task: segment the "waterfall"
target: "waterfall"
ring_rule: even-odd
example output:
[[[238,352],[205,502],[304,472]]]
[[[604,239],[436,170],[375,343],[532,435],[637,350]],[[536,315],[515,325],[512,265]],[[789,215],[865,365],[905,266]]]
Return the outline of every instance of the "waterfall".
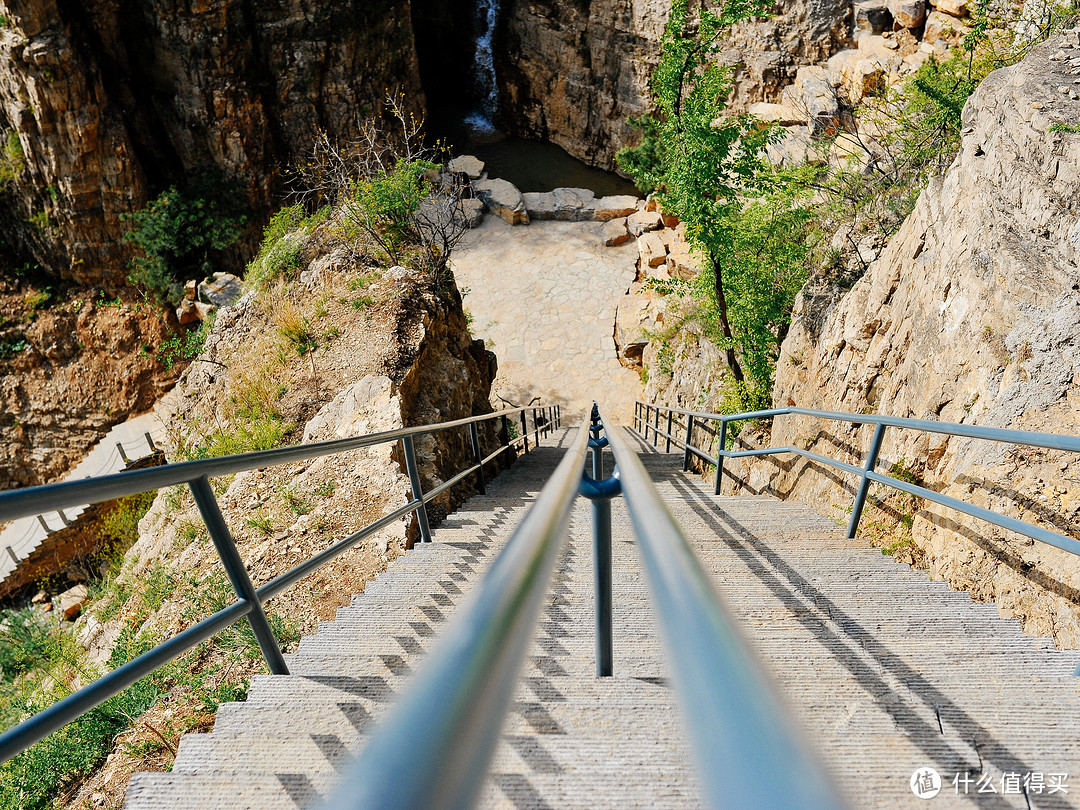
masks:
[[[480,99],[479,108],[466,118],[466,123],[480,132],[493,132],[495,128],[493,123],[497,109],[498,95],[492,45],[499,8],[499,0],[477,0],[477,14],[480,32],[477,38],[474,62]]]

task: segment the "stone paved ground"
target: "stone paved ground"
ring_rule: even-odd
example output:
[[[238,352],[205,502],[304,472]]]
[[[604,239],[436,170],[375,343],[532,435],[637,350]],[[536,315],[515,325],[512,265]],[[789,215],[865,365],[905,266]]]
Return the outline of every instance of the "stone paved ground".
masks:
[[[510,226],[496,217],[488,216],[482,226],[469,233],[454,252],[453,269],[468,312],[473,316],[472,332],[485,340],[498,357],[499,367],[494,393],[519,406],[539,395],[545,404],[562,404],[565,418],[584,414],[595,398],[603,398],[608,411],[625,424],[631,421],[633,402],[643,391],[638,374],[623,367],[617,360],[613,336],[616,305],[634,279],[637,252],[632,243],[614,249],[601,245],[602,222],[535,222],[528,226]]]

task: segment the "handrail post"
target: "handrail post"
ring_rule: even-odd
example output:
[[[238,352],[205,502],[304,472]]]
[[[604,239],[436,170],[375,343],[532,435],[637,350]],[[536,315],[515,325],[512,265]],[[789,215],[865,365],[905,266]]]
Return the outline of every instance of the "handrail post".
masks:
[[[500,436],[503,447],[509,447],[510,442],[509,433],[509,421],[506,415],[502,415],[501,420],[501,434]]]
[[[720,495],[722,484],[722,477],[726,447],[727,420],[722,418],[720,421],[720,426],[719,439],[717,449],[717,465],[714,487],[714,495]]]
[[[659,445],[659,434],[660,412],[659,406],[655,406],[654,411],[653,440],[654,448],[658,449]]]
[[[421,537],[421,542],[431,542],[431,535],[426,506],[423,496],[422,486],[416,461],[414,444],[412,435],[406,435],[401,438],[407,472],[410,482],[412,500],[420,502],[416,511]]]
[[[622,491],[617,472],[609,478],[604,478],[603,448],[608,444],[607,437],[601,437],[599,433],[605,429],[601,421],[598,408],[594,403],[588,444],[592,452],[592,477],[583,475],[580,493],[591,501],[593,522],[593,552],[596,661],[596,677],[610,677],[613,673],[611,515],[611,499]]]
[[[271,674],[288,675],[289,671],[269,624],[261,603],[223,517],[207,477],[203,476],[188,482],[191,492],[230,581],[239,599],[252,605],[247,617]]]
[[[477,486],[479,494],[486,494],[486,488],[483,467],[483,458],[480,446],[477,422],[471,422],[469,425],[470,440],[475,464],[477,465]]]
[[[532,411],[535,446],[538,448],[541,442],[538,418],[538,409],[533,408]]]
[[[524,453],[526,454],[529,452],[528,433],[526,412],[523,409],[520,413],[520,420],[521,422]]]
[[[669,408],[667,416],[666,433],[667,434],[666,438],[665,453],[669,453],[671,448],[671,435],[674,411]]]
[[[846,535],[847,539],[855,539],[870,484],[871,483],[865,473],[873,471],[876,465],[883,439],[885,424],[877,423],[864,467],[864,472],[853,505],[852,512]]]
[[[689,467],[691,455],[691,450],[690,450],[695,417],[692,415],[687,415],[687,424],[685,438],[685,446],[682,470],[685,472],[689,471]]]

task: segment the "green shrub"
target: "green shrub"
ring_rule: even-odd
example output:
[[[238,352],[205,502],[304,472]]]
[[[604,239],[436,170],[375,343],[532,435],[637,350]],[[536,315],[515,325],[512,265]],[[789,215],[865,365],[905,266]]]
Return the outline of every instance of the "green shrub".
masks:
[[[154,297],[161,301],[178,305],[181,295],[179,281],[189,278],[205,277],[213,271],[211,260],[215,253],[227,248],[239,239],[244,218],[233,211],[223,194],[207,189],[203,192],[185,192],[170,186],[143,208],[123,218],[132,226],[123,239],[137,248],[141,253],[132,260],[129,281],[143,287]]]
[[[276,279],[281,278],[291,278],[299,268],[304,245],[303,240],[291,234],[305,223],[303,205],[297,204],[283,208],[272,216],[263,233],[263,240],[256,258],[248,265],[245,275],[246,281],[255,288],[263,288]]]
[[[180,334],[175,334],[161,343],[157,353],[158,359],[164,364],[167,371],[171,371],[176,363],[183,360],[193,360],[202,352],[205,341],[213,327],[217,314],[214,310],[196,329],[192,329]]]
[[[32,606],[23,609],[4,611],[0,623],[0,680],[12,681],[19,675],[42,666],[47,662],[52,630],[45,614]]]

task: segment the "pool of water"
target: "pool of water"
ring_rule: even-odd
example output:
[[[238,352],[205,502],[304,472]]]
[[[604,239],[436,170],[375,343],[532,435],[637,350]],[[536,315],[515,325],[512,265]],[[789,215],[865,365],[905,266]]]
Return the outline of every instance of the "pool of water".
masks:
[[[574,187],[590,189],[599,196],[622,194],[640,195],[632,182],[616,174],[589,166],[554,144],[520,139],[495,132],[484,135],[475,134],[454,140],[456,154],[472,154],[485,162],[488,176],[507,180],[524,192],[548,192],[560,187]]]

